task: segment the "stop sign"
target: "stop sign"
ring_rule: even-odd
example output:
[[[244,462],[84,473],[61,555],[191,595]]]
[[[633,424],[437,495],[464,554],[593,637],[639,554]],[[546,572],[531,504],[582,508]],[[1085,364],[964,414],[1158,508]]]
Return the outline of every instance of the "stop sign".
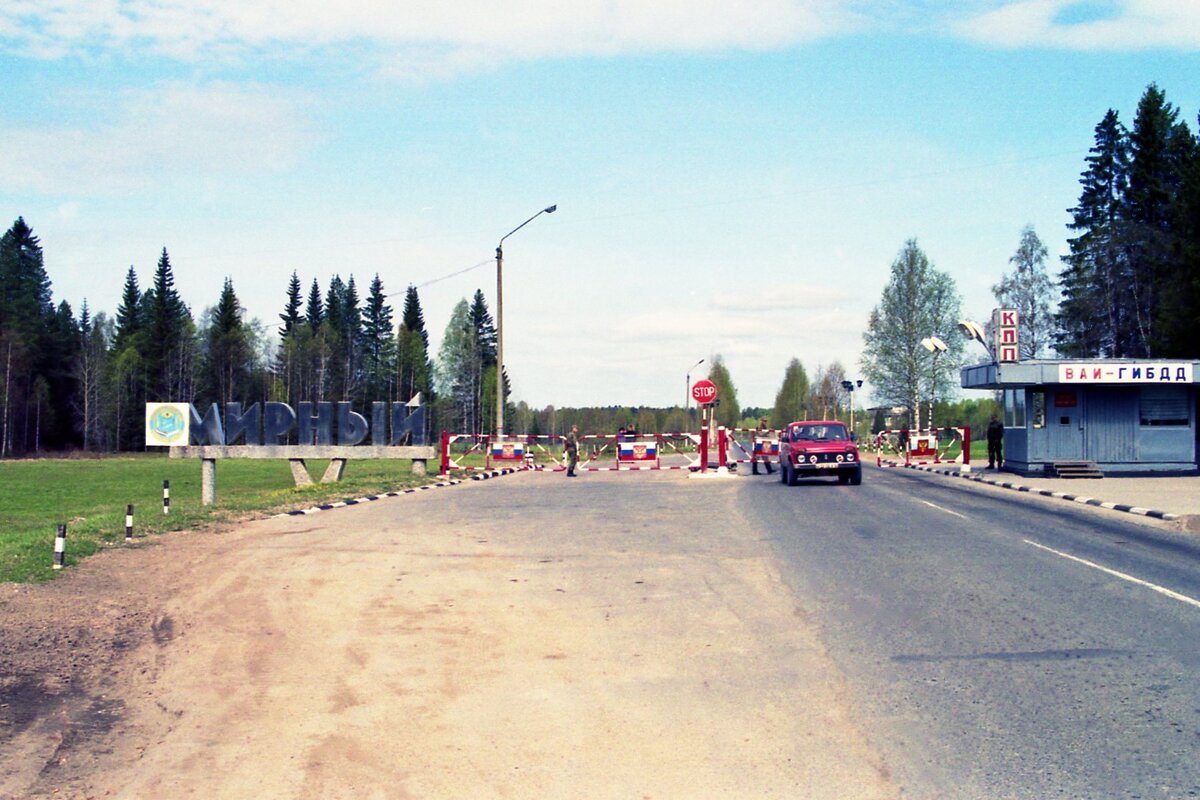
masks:
[[[718,392],[716,385],[711,381],[706,379],[702,379],[694,382],[691,392],[692,397],[700,405],[712,403],[716,399]]]

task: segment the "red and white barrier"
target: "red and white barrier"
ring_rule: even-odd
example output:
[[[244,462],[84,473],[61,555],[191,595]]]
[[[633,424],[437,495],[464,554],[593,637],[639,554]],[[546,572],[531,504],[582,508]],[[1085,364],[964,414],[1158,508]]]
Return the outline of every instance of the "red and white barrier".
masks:
[[[970,467],[970,426],[935,428],[912,431],[908,429],[885,429],[877,434],[874,442],[878,466],[889,466],[957,463]],[[960,445],[954,457],[947,457],[956,444]]]

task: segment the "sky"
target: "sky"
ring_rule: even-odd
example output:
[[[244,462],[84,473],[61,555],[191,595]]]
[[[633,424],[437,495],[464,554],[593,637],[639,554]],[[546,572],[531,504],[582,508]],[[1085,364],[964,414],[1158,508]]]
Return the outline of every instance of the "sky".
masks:
[[[904,242],[914,238],[936,267],[954,277],[966,316],[983,321],[1026,224],[1046,242],[1056,274],[1094,127],[1111,107],[1130,125],[1144,88],[1156,82],[1194,131],[1200,104],[1200,4],[1192,0],[764,0],[601,0],[426,3],[341,0],[0,0],[0,226],[22,216],[40,238],[55,300],[114,314],[129,266],[147,288],[163,247],[170,253],[177,288],[196,316],[215,303],[228,276],[249,316],[275,328],[293,270],[305,285],[354,276],[361,296],[378,273],[399,315],[406,285],[418,285],[434,356],[455,303],[481,289],[495,312],[495,249],[501,237],[543,208],[556,204],[504,243],[504,348],[515,397],[532,405],[683,405],[687,386],[721,355],[744,406],[772,406],[789,360],[799,358],[811,375],[835,361],[859,378],[863,332]],[[869,384],[857,402],[872,405]]]

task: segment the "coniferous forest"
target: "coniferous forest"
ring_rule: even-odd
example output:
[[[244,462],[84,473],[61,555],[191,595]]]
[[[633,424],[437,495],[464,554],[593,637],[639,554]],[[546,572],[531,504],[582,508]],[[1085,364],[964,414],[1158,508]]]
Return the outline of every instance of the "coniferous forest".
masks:
[[[65,450],[118,451],[143,449],[144,402],[183,399],[205,409],[209,403],[344,400],[361,409],[373,401],[407,401],[420,392],[430,408],[430,428],[480,434],[494,428],[496,380],[504,380],[506,398],[511,392],[507,375],[498,376],[495,326],[481,290],[455,306],[437,354],[431,352],[417,288],[408,285],[398,320],[378,273],[362,294],[353,276],[334,275],[324,287],[315,277],[307,287],[296,272],[284,288],[278,324],[247,320],[231,279],[226,279],[216,303],[197,314],[175,289],[172,263],[165,247],[145,287],[132,267],[127,270],[120,305],[112,312],[55,301],[39,238],[24,218],[16,219],[0,240],[0,458]],[[1152,84],[1145,90],[1129,127],[1110,109],[1098,123],[1080,180],[1081,192],[1071,209],[1070,237],[1058,276],[1054,347],[1064,357],[1145,358],[1200,358],[1200,141],[1162,91]],[[624,426],[671,431],[690,427],[682,409],[532,409],[523,402],[505,408],[508,429],[522,433],[557,433],[573,422],[594,431]]]

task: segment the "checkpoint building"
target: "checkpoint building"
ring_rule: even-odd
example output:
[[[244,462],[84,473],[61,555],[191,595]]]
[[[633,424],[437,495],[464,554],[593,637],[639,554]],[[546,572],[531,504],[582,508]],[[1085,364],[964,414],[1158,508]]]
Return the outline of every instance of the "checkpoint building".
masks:
[[[1140,359],[1053,359],[1019,360],[1016,342],[1016,313],[1004,308],[993,317],[997,334],[993,362],[963,367],[960,373],[962,388],[992,390],[1001,393],[1004,412],[1004,467],[1022,474],[1080,475],[1194,473],[1198,471],[1198,409],[1200,361]],[[960,324],[964,331],[988,345],[965,323]]]
[[[1197,377],[1200,373],[1200,362],[1152,360],[1035,360],[1012,363],[992,363],[966,367],[961,370],[962,388],[995,390],[1002,393],[1005,425],[1004,456],[1006,467],[1023,474],[1060,473],[1070,464],[1084,464],[1105,474],[1197,472]]]

